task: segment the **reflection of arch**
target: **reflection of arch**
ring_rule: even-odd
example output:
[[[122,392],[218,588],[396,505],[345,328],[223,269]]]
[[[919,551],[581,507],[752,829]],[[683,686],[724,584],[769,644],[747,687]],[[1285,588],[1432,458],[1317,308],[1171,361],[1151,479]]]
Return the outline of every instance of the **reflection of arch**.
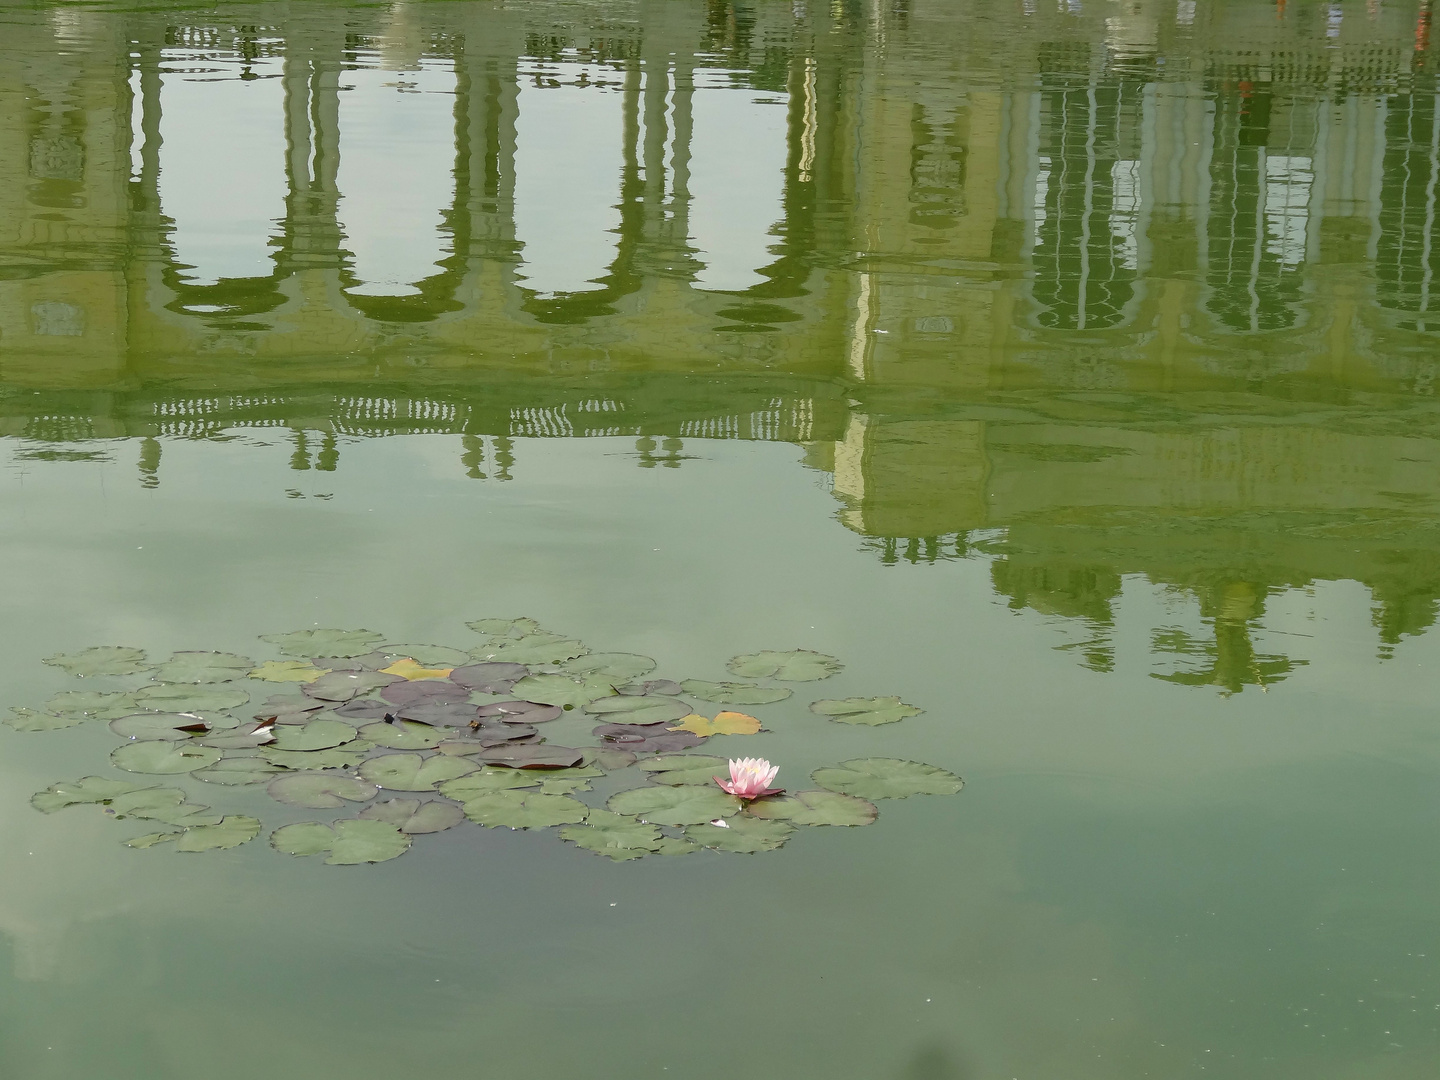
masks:
[[[1286,138],[1282,153],[1270,154],[1272,97],[1268,88],[1221,96],[1217,103],[1207,233],[1206,283],[1210,293],[1205,305],[1223,327],[1242,333],[1288,329],[1299,321],[1314,166],[1312,157],[1290,153],[1292,138]]]
[[[1060,46],[1042,51],[1042,118],[1040,170],[1036,181],[1033,297],[1039,306],[1035,321],[1045,328],[1079,330],[1115,327],[1125,322],[1138,280],[1139,174],[1138,129],[1141,87],[1130,78],[1100,81],[1088,73],[1089,54],[1068,57]]]
[[[1375,264],[1377,298],[1382,307],[1410,316],[1400,325],[1411,330],[1440,329],[1440,299],[1437,294],[1436,272],[1440,267],[1436,222],[1440,175],[1440,112],[1436,95],[1407,94],[1394,97],[1388,105],[1385,127],[1385,147],[1380,202],[1380,233]]]

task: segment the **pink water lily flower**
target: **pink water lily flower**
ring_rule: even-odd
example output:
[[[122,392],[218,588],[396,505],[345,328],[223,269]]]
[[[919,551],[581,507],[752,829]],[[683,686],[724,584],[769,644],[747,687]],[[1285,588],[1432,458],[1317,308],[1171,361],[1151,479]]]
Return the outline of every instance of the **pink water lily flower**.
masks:
[[[730,781],[714,778],[721,789],[740,798],[748,800],[780,793],[783,789],[768,787],[778,774],[778,766],[772,766],[768,760],[757,758],[744,758],[729,760]]]

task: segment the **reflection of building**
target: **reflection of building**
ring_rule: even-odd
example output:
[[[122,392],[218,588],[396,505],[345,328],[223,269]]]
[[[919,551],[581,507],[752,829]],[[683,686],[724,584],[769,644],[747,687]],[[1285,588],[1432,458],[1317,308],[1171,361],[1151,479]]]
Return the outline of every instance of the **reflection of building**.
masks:
[[[1433,442],[1387,430],[1399,397],[1375,398],[1364,427],[1330,409],[1349,395],[1426,395],[1433,390],[1435,227],[1440,127],[1422,9],[1385,8],[1358,22],[1218,1],[1175,7],[1134,0],[1095,12],[971,1],[972,19],[941,3],[781,6],[637,2],[592,27],[568,7],[404,4],[350,11],[343,26],[322,8],[217,18],[83,10],[15,17],[1,59],[0,197],[0,426],[38,439],[135,434],[142,483],[162,483],[161,442],[251,423],[294,428],[296,468],[342,469],[345,434],[432,430],[457,435],[457,458],[474,478],[512,476],[519,437],[632,436],[639,465],[679,465],[685,439],[731,437],[803,442],[808,462],[833,474],[841,519],[891,559],[953,557],[976,530],[1005,530],[1009,546],[994,582],[1016,604],[1077,618],[1093,631],[1087,661],[1102,668],[1121,575],[1142,572],[1213,597],[1289,583],[1346,575],[1372,584],[1386,641],[1429,625],[1439,593],[1424,551],[1432,521]],[[229,274],[197,226],[169,186],[187,142],[227,133],[181,124],[200,67],[210,96],[274,148],[265,196],[228,218],[246,258]],[[389,145],[362,123],[382,113],[426,132],[414,201],[385,234],[387,190],[365,190],[364,154]],[[1230,631],[1254,620],[1214,614],[1213,679],[1226,687],[1277,676]],[[768,193],[744,220],[724,198],[727,182]],[[548,206],[574,211],[566,232],[545,233]],[[547,151],[563,135],[575,162],[547,169]],[[1203,423],[1174,394],[1211,393]],[[1284,543],[1265,532],[1265,514],[1296,523]],[[760,170],[736,182],[730,160]],[[1202,646],[1166,638],[1179,656]]]

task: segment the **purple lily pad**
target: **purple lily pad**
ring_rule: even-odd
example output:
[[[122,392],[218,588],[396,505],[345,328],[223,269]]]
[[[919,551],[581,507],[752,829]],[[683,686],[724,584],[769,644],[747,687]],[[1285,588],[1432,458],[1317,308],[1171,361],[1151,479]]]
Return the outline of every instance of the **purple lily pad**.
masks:
[[[491,719],[506,723],[520,723],[531,724],[547,722],[560,718],[565,711],[559,706],[523,701],[507,701],[486,704],[478,707],[478,715],[482,720]]]
[[[592,729],[603,745],[621,749],[632,753],[667,752],[691,748],[702,744],[705,738],[686,731],[669,731],[669,721],[647,724],[606,724]]]
[[[583,762],[583,754],[579,750],[542,743],[516,745],[507,743],[503,746],[488,748],[473,758],[490,764],[522,769],[557,769],[578,766]]]
[[[523,664],[500,662],[486,662],[457,667],[451,672],[450,679],[457,684],[470,690],[486,693],[509,693],[514,684],[528,673],[528,668]]]
[[[332,710],[337,716],[356,719],[380,720],[396,711],[397,707],[385,701],[368,698],[364,699],[355,699],[338,706]]]
[[[398,681],[381,689],[381,697],[395,705],[403,706],[427,702],[467,702],[470,691],[464,687],[444,680],[434,679],[425,679],[412,681]]]
[[[417,721],[435,726],[456,727],[463,727],[478,719],[477,707],[470,703],[439,700],[422,700],[415,703],[396,708],[395,715],[401,719]]]

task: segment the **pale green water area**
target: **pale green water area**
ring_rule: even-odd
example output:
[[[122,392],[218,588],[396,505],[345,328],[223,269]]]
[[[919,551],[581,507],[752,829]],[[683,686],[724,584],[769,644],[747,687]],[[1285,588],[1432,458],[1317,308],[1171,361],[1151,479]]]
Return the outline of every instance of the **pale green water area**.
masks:
[[[805,648],[840,658],[844,671],[771,704],[684,703],[757,715],[767,732],[713,735],[691,753],[769,758],[792,793],[819,767],[872,756],[921,761],[964,777],[959,794],[880,799],[873,825],[799,827],[779,850],[610,860],[543,829],[461,822],[382,864],[339,866],[276,851],[270,834],[288,823],[354,817],[358,808],[300,809],[249,787],[117,769],[107,717],[41,732],[20,712],[0,732],[0,1075],[6,1080],[515,1080],[778,1077],[800,1080],[1428,1080],[1440,1074],[1440,408],[1440,91],[1428,0],[1250,3],[1215,0],[694,0],[57,4],[0,2],[0,711],[38,708],[60,691],[137,688],[156,672],[74,678],[42,659],[99,644],[287,659],[261,637],[310,628],[371,629],[383,641],[486,650],[470,620],[527,617],[592,649],[653,656],[656,679],[724,681],[737,654]],[[220,814],[260,818],[259,835],[231,850],[132,849],[123,841],[165,827],[87,804],[42,814],[31,794],[86,775],[175,787]],[[925,711],[881,726],[834,722],[811,702],[891,694]],[[573,786],[588,808],[647,781],[636,764]],[[240,668],[234,723],[302,685],[248,679]],[[584,709],[539,730],[547,746],[598,746]]]

